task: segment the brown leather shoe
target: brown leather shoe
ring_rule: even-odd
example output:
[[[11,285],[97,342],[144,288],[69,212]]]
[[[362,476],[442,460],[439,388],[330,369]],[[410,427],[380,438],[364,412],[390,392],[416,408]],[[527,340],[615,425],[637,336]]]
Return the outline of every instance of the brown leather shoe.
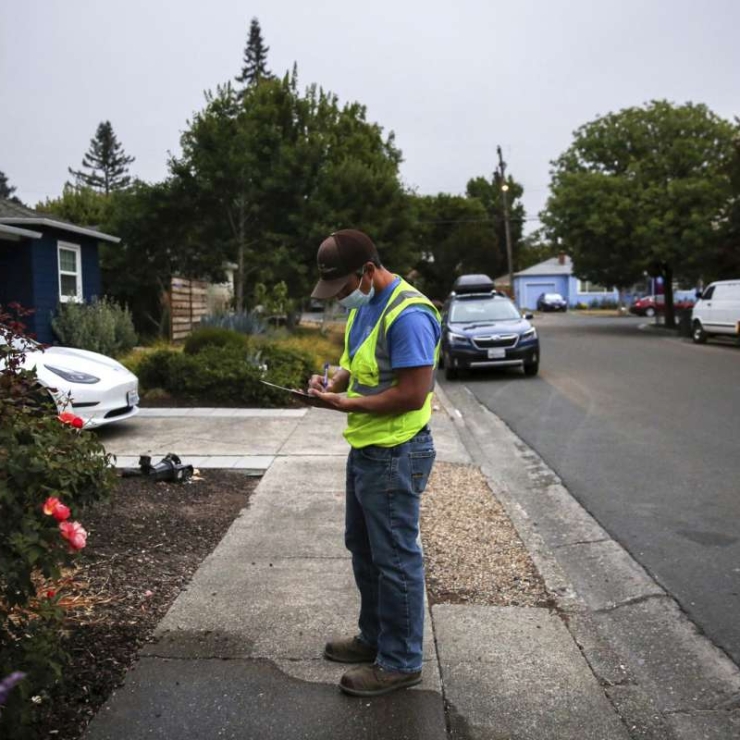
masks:
[[[413,686],[419,684],[422,680],[421,671],[410,673],[388,671],[377,665],[373,664],[368,666],[360,666],[347,671],[340,680],[340,687],[342,691],[353,696],[370,697],[386,694],[396,690]]]
[[[368,645],[355,637],[350,638],[332,641],[327,643],[324,650],[324,657],[335,662],[346,663],[373,663],[377,655],[377,649]]]

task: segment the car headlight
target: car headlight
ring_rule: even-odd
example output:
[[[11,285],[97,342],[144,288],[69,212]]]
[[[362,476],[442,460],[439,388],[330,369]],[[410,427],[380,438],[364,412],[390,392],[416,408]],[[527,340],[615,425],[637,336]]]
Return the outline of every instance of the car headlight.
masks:
[[[521,340],[529,340],[537,338],[537,334],[536,329],[532,327],[521,335]]]
[[[84,372],[70,370],[59,368],[45,364],[44,367],[55,374],[72,383],[89,384],[94,384],[100,381],[99,378]]]
[[[450,345],[465,346],[470,344],[470,340],[467,336],[449,331],[447,336],[449,341]]]

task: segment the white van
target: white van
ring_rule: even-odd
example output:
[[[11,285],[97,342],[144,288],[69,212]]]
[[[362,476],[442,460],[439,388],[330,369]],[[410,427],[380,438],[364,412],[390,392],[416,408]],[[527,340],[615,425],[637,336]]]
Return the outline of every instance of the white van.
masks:
[[[714,335],[727,335],[740,337],[740,279],[713,282],[704,291],[701,297],[694,306],[692,312],[692,338],[695,343],[704,343],[710,337]]]

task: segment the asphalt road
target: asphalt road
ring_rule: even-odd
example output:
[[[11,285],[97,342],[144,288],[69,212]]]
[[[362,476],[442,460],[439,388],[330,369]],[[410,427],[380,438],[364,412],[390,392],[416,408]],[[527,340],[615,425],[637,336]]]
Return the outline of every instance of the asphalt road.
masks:
[[[496,413],[559,474],[570,491],[613,537],[623,545],[679,603],[695,623],[740,665],[740,347],[733,344],[692,345],[691,341],[644,328],[645,319],[577,317],[570,315],[546,315],[534,321],[541,336],[542,354],[539,378],[525,378],[517,371],[486,372],[462,378],[478,399]]]

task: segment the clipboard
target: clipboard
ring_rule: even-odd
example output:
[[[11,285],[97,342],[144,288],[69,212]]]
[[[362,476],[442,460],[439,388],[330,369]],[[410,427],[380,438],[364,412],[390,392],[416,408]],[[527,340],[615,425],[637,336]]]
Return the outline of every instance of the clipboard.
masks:
[[[290,393],[290,394],[303,400],[305,399],[318,400],[311,396],[307,393],[299,390],[286,387],[263,380],[260,380],[260,382],[268,386]]]

